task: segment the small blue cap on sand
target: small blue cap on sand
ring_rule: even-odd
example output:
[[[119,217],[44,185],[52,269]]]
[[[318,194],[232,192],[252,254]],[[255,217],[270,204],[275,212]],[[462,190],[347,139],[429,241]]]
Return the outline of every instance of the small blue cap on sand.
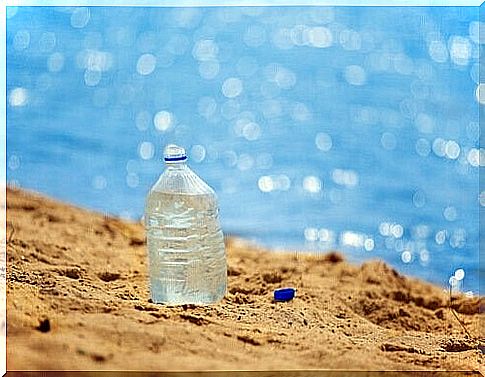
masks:
[[[280,288],[282,289],[278,289],[274,290],[274,300],[277,301],[289,301],[293,299],[295,297],[296,289],[292,288]]]

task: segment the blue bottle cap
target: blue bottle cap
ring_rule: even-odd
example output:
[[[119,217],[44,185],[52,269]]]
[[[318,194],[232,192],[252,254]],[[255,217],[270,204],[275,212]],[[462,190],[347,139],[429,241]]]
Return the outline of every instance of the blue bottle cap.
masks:
[[[165,162],[170,163],[174,163],[187,160],[187,156],[184,148],[178,146],[174,144],[171,144],[167,145],[164,151],[164,158]]]
[[[292,288],[280,288],[282,289],[278,289],[274,290],[274,300],[277,301],[289,301],[293,299],[295,297],[296,289]]]

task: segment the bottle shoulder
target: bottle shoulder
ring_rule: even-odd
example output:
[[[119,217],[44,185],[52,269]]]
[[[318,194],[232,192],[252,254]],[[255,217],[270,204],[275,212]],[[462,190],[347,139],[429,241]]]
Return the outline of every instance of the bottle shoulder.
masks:
[[[193,171],[187,166],[177,169],[167,168],[160,176],[156,183],[151,188],[150,192],[167,193],[186,195],[199,195],[216,196],[215,191]]]

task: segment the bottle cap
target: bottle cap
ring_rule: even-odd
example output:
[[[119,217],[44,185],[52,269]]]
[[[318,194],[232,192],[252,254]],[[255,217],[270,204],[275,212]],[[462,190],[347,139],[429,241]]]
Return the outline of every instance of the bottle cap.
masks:
[[[171,163],[172,162],[176,162],[185,161],[187,158],[186,154],[185,149],[174,144],[170,144],[165,147],[164,154],[164,158],[165,162]]]
[[[291,288],[283,288],[274,290],[274,300],[277,301],[289,301],[293,299],[295,297],[296,289],[289,287]]]

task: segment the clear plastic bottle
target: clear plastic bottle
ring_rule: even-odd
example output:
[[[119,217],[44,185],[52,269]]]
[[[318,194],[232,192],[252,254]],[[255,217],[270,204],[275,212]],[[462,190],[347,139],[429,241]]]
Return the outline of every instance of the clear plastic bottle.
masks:
[[[187,166],[185,150],[175,145],[169,145],[165,148],[164,155],[166,169],[148,194],[145,210],[145,224],[147,236],[151,298],[153,302],[175,305],[182,304],[215,304],[224,297],[227,285],[227,269],[223,235],[218,219],[217,199],[214,191]]]

